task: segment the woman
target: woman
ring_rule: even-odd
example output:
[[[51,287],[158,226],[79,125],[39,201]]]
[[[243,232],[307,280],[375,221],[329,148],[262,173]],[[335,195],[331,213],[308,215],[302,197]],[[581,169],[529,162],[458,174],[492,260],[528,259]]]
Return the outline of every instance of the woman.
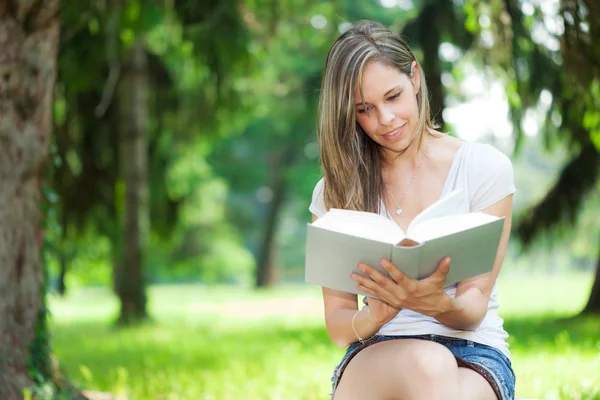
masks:
[[[512,165],[509,159],[491,146],[463,141],[436,131],[431,119],[425,76],[408,45],[379,24],[363,20],[340,36],[330,49],[325,67],[320,98],[318,132],[324,178],[316,185],[310,209],[315,220],[332,207],[380,213],[392,219],[404,230],[416,215],[448,192],[461,187],[466,194],[464,208],[466,212],[480,211],[505,218],[505,223],[493,271],[444,288],[444,280],[452,262],[447,258],[441,262],[435,274],[419,282],[406,277],[387,260],[380,262],[393,279],[386,278],[368,265],[358,264],[368,278],[352,274],[359,289],[380,299],[368,297],[368,305],[359,310],[356,295],[323,288],[326,324],[329,335],[336,345],[349,348],[332,377],[334,399],[477,399],[513,399],[515,380],[502,319],[497,314],[496,282],[509,239],[514,188]]]

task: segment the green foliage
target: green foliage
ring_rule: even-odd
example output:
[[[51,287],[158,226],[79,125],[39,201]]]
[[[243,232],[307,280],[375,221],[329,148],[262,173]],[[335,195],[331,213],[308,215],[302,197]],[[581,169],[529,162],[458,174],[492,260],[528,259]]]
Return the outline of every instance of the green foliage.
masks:
[[[509,56],[493,63],[509,72],[498,74],[507,80],[506,91],[516,138],[516,149],[522,148],[523,134],[521,126],[526,110],[536,107],[539,113],[541,95],[545,95],[545,123],[540,131],[546,148],[565,147],[569,154],[556,181],[541,200],[521,215],[517,221],[515,230],[525,249],[531,249],[535,238],[565,238],[567,232],[579,223],[581,229],[571,235],[571,250],[576,256],[576,263],[581,266],[584,253],[597,253],[597,245],[589,242],[596,241],[598,229],[597,219],[600,160],[600,117],[597,110],[600,103],[598,76],[600,71],[599,42],[592,39],[600,33],[600,9],[590,8],[587,0],[561,1],[557,8],[527,2],[527,7],[516,1],[505,1],[502,6],[492,10],[487,16],[496,32],[503,32],[502,24],[511,27],[510,35],[491,35],[494,42],[493,51],[510,48]],[[469,0],[465,5],[467,12],[473,15],[480,13],[485,16],[479,0]],[[586,311],[597,309],[598,296],[591,298]],[[553,21],[561,21],[557,26]]]
[[[583,116],[583,127],[590,132],[590,136],[592,141],[600,154],[600,80],[594,79],[592,82],[585,100],[586,106]]]
[[[420,53],[417,21],[424,7],[437,6],[443,2],[415,2],[411,6],[384,8],[378,1],[348,2],[286,0],[282,2],[255,0],[240,3],[211,1],[199,3],[187,0],[145,3],[135,0],[114,13],[101,2],[67,4],[63,11],[64,26],[60,58],[60,79],[55,106],[57,137],[53,154],[57,168],[56,186],[61,198],[56,224],[66,228],[52,233],[57,238],[65,232],[63,247],[74,275],[68,278],[74,284],[105,284],[110,282],[118,215],[122,212],[125,191],[119,177],[116,130],[110,106],[104,118],[94,117],[110,72],[111,21],[118,21],[118,54],[141,33],[145,34],[150,63],[152,99],[149,165],[152,236],[147,265],[154,280],[227,279],[241,275],[244,282],[253,269],[264,234],[270,203],[263,195],[274,187],[275,171],[284,175],[286,200],[278,222],[277,263],[297,275],[303,258],[301,242],[312,188],[320,177],[315,122],[320,76],[327,48],[347,23],[366,18],[378,20],[396,31],[405,33]],[[544,17],[538,7],[531,16],[497,2],[468,1],[448,8],[440,15],[443,40],[459,50],[462,58],[476,66],[494,61],[493,54],[511,52],[514,63],[507,67],[486,66],[484,73],[496,72],[503,81],[517,131],[526,109],[536,104],[543,89],[550,90],[555,100],[547,114],[567,118],[555,99],[571,96],[568,85],[555,80],[562,72],[555,53],[531,39],[531,28]],[[598,85],[596,81],[585,100],[583,123],[598,143],[594,128],[598,123]],[[474,39],[470,33],[492,33],[496,46],[475,51],[469,50]],[[552,123],[552,117],[544,130],[547,143],[562,144],[566,135]],[[443,61],[442,68],[459,81],[466,74],[459,63]],[[514,40],[507,41],[503,30],[496,26],[504,21],[506,11],[513,22]],[[574,249],[579,259],[589,251],[588,240],[575,240]],[[457,87],[447,92],[459,99],[465,94]],[[59,263],[51,261],[53,275],[58,273]],[[229,253],[234,262],[222,258]]]
[[[51,244],[45,239],[42,245],[41,251],[39,255],[42,263],[44,272],[40,296],[40,307],[35,328],[35,334],[33,339],[29,346],[29,355],[28,362],[29,374],[34,384],[33,392],[45,392],[49,390],[51,393],[56,388],[53,380],[50,343],[49,338],[50,336],[48,326],[48,311],[46,303],[46,287],[45,282],[47,282],[48,276],[45,266],[47,262],[47,249]],[[51,201],[57,197],[49,187],[43,187],[43,193],[46,194],[46,199],[42,200],[40,206],[42,213],[45,217],[42,221],[42,226],[47,225],[53,221],[52,216],[56,201]],[[40,399],[50,399],[50,397],[40,397]]]
[[[399,8],[387,10],[375,2],[365,2],[352,6],[344,2],[316,1],[308,3],[290,0],[285,2],[271,2],[267,8],[262,1],[247,2],[243,12],[251,33],[250,48],[252,68],[244,74],[235,77],[234,84],[239,90],[242,108],[241,117],[223,125],[226,136],[212,147],[208,160],[217,175],[222,177],[231,185],[227,201],[227,218],[234,223],[257,259],[263,258],[258,249],[264,249],[267,215],[278,213],[275,219],[278,228],[282,220],[298,219],[304,220],[308,217],[307,206],[314,186],[320,177],[318,161],[318,147],[316,141],[316,122],[318,95],[323,64],[329,47],[348,22],[363,18],[374,18],[388,24],[398,23],[403,13]],[[293,233],[289,231],[270,246],[277,246],[276,267],[298,265],[298,243],[302,226],[296,225]],[[277,195],[276,190],[283,191],[285,205],[282,210],[274,210],[272,199]]]
[[[477,2],[473,1],[466,1],[463,6],[464,11],[466,15],[465,24],[466,30],[472,33],[478,33],[480,30],[480,26],[478,21],[480,14],[476,8]]]
[[[266,216],[271,213],[273,190],[285,190],[286,203],[295,196],[308,198],[318,178],[317,151],[305,152],[305,148],[315,147],[316,112],[320,74],[328,47],[338,34],[334,3],[323,1],[314,2],[308,5],[301,2],[292,1],[277,6],[269,11],[251,2],[245,10],[246,17],[253,20],[252,29],[251,52],[253,68],[244,75],[236,76],[235,85],[240,88],[240,95],[246,119],[237,121],[239,125],[228,126],[228,135],[212,147],[208,161],[213,167],[216,174],[224,178],[230,185],[226,214],[241,232],[247,247],[252,250],[256,259],[260,258],[259,249],[264,238]],[[321,22],[315,26],[310,22],[315,17]],[[280,266],[279,258],[275,263]],[[283,179],[284,185],[278,184]]]
[[[80,234],[76,241],[67,241],[61,245],[60,251],[64,253],[68,260],[69,272],[66,278],[66,287],[109,285],[112,280],[112,252],[110,240],[109,238],[94,230],[92,226]],[[59,259],[60,253],[51,253],[48,258],[48,268],[55,280],[60,271]],[[54,289],[57,284],[54,280],[51,284]]]
[[[216,254],[225,265],[234,265],[235,274],[241,276],[239,267],[248,271],[252,268],[236,235],[232,234],[220,204],[226,187],[211,175],[211,169],[204,160],[213,140],[225,131],[216,128],[215,121],[238,104],[230,79],[243,72],[247,54],[245,29],[238,14],[238,8],[225,2],[197,3],[192,1],[146,2],[137,0],[124,3],[68,3],[62,13],[63,30],[59,59],[59,82],[54,110],[56,133],[52,153],[54,168],[51,184],[60,197],[53,229],[49,233],[56,244],[49,267],[54,277],[59,273],[61,257],[66,258],[69,267],[68,282],[77,285],[109,284],[120,246],[118,221],[124,210],[124,184],[121,177],[119,146],[120,127],[116,123],[115,105],[119,100],[111,90],[111,76],[121,68],[123,54],[131,44],[141,38],[145,40],[149,58],[150,108],[148,157],[153,255],[159,257],[163,264],[148,256],[150,275],[167,279],[202,279],[203,271],[211,271],[213,267],[198,266],[198,262]],[[233,257],[230,261],[221,249],[220,238],[227,243]],[[231,277],[228,267],[220,267],[223,277]],[[214,239],[203,244],[205,235]],[[219,229],[212,229],[211,224],[219,225]],[[178,252],[183,245],[186,252]]]
[[[377,0],[354,2],[343,1],[253,0],[144,2],[137,0],[125,2],[122,10],[107,10],[105,2],[71,2],[63,7],[59,78],[54,109],[56,137],[50,152],[56,170],[47,197],[58,205],[47,211],[45,257],[51,276],[59,275],[59,257],[67,257],[69,286],[111,286],[117,222],[124,203],[124,188],[120,179],[113,99],[102,118],[94,114],[107,89],[112,61],[144,34],[148,54],[151,89],[149,175],[152,228],[146,268],[152,283],[199,280],[205,283],[228,282],[250,285],[270,205],[266,194],[280,171],[286,183],[286,201],[278,221],[277,260],[286,277],[301,280],[304,251],[302,243],[312,188],[319,178],[315,123],[320,74],[328,47],[347,23],[366,18],[378,20],[398,32],[406,30],[420,58],[422,53],[410,24],[430,2],[415,2],[409,10],[382,7]],[[62,300],[52,298],[57,354],[78,384],[146,400],[161,395],[167,398],[321,398],[329,392],[328,376],[342,352],[331,345],[322,324],[322,308],[317,290],[250,293],[239,288],[220,290],[203,286],[154,288],[149,300],[159,324],[114,332],[107,327],[117,310],[115,299],[99,288]],[[600,150],[600,89],[596,78],[585,96],[577,96],[568,80],[559,79],[564,72],[558,54],[531,40],[531,30],[544,16],[537,7],[533,16],[524,16],[519,9],[509,9],[514,40],[507,42],[506,32],[493,25],[501,14],[500,2],[464,1],[465,28],[446,25],[443,40],[453,44],[476,65],[498,62],[490,68],[503,81],[517,131],[526,109],[536,105],[544,88],[553,94],[544,134],[547,143],[574,145],[569,124],[579,120]],[[521,395],[571,399],[598,398],[599,382],[581,380],[598,365],[596,320],[552,323],[555,314],[576,313],[586,292],[582,279],[511,281],[502,311],[506,313]],[[576,262],[562,249],[549,255],[536,252],[520,258],[513,270],[589,269],[588,255],[594,253],[598,198],[590,197],[580,217],[580,230],[566,243]],[[42,399],[47,390],[48,345],[44,314],[33,346],[32,375],[41,377],[34,394]],[[519,185],[540,198],[539,182],[552,168],[530,169],[540,159],[533,157],[518,175],[530,180]],[[493,32],[496,46],[467,54],[473,40],[469,33]],[[459,81],[465,73],[459,66],[445,61],[442,66]],[[311,304],[319,312],[303,317],[299,304]],[[579,360],[572,374],[561,375],[574,356]],[[520,248],[512,248],[507,260],[521,254]],[[482,15],[490,16],[492,27],[484,27]],[[257,315],[281,304],[273,315]],[[508,52],[514,62],[506,67]],[[581,293],[562,298],[559,293]],[[581,99],[571,107],[573,96]],[[232,375],[245,384],[232,382]]]
[[[33,386],[23,390],[24,400],[71,400],[75,398],[76,389],[70,383],[63,380],[53,361],[50,341],[51,335],[49,325],[50,312],[47,305],[48,300],[47,291],[47,285],[49,276],[47,267],[51,258],[51,249],[57,247],[53,241],[54,235],[44,237],[40,251],[40,256],[44,271],[40,294],[41,302],[36,324],[34,337],[29,345],[27,365]],[[59,229],[56,220],[56,205],[58,201],[58,195],[49,187],[45,185],[42,188],[43,197],[39,205],[43,216],[42,221],[42,230]]]
[[[540,233],[529,252],[525,253],[517,240],[511,241],[508,256],[524,270],[566,271],[570,269],[582,269],[593,270],[596,264],[597,250],[597,238],[600,231],[596,216],[600,213],[600,185],[583,203],[577,217],[577,229],[573,230],[569,227],[563,225],[550,231]],[[549,190],[560,174],[561,166],[569,156],[569,152],[563,147],[556,147],[552,152],[544,150],[541,136],[531,137],[524,144],[518,156],[513,158],[513,165],[515,172],[515,183],[518,189],[514,199],[513,212],[514,220],[518,222],[527,212],[530,205],[539,202]]]

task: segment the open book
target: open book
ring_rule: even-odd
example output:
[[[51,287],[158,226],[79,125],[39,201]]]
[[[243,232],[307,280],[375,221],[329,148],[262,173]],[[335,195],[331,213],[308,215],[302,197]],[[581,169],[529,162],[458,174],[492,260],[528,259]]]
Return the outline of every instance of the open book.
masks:
[[[357,282],[349,278],[352,272],[360,273],[357,268],[358,262],[363,262],[388,275],[379,262],[382,257],[389,258],[394,265],[411,278],[422,279],[431,275],[445,256],[449,256],[451,260],[446,285],[491,271],[495,260],[505,219],[482,213],[467,213],[460,208],[463,203],[463,190],[456,190],[443,197],[416,216],[404,233],[394,220],[374,213],[332,209],[307,227],[305,278],[306,282],[351,293],[367,295],[357,290]]]

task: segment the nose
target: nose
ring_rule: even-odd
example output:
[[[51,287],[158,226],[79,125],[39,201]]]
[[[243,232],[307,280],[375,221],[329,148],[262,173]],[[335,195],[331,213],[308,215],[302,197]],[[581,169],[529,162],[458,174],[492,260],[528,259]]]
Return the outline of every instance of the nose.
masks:
[[[392,109],[386,107],[382,107],[380,110],[379,117],[379,123],[384,126],[390,126],[396,117]]]

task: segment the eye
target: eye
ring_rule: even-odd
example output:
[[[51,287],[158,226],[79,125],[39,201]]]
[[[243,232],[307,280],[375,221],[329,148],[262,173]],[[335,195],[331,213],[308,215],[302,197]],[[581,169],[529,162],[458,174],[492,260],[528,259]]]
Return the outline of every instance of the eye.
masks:
[[[388,98],[388,101],[392,101],[396,99],[400,96],[402,92],[398,92],[398,93]]]
[[[372,107],[370,106],[365,109],[363,108],[356,111],[360,114],[365,114],[369,112]]]

